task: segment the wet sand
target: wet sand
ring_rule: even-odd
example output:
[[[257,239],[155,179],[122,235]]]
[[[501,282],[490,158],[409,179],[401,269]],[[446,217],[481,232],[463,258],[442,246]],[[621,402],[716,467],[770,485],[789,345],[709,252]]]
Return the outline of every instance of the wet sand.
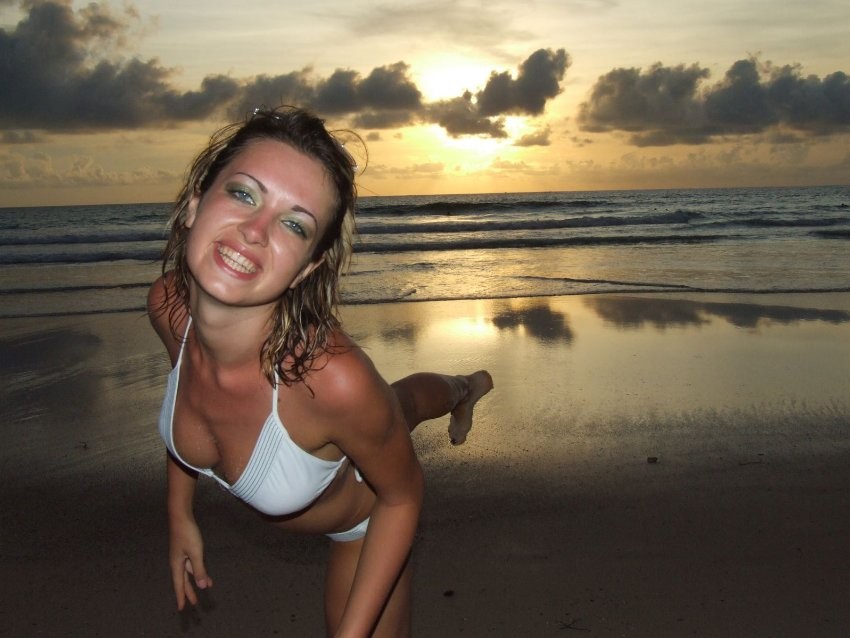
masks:
[[[427,477],[427,494],[415,554],[415,627],[417,636],[742,636],[841,636],[850,634],[850,302],[848,294],[789,295],[590,296],[349,306],[344,313],[347,325],[390,381],[413,370],[465,371],[487,367],[497,385],[476,410],[476,425],[465,446],[449,446],[445,422],[426,422],[413,435]],[[168,364],[144,316],[118,314],[0,321],[0,389],[5,437],[1,452],[3,522],[0,537],[0,636],[321,636],[325,539],[281,533],[205,480],[199,490],[197,512],[215,585],[193,613],[175,613],[166,561],[163,452],[155,427]]]

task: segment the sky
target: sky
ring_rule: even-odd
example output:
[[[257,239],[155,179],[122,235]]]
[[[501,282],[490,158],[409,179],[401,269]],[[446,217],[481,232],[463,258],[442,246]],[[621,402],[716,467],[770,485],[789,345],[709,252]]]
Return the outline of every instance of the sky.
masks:
[[[333,128],[356,131],[364,145],[349,142],[365,167],[359,178],[360,195],[384,195],[850,184],[850,4],[845,0],[768,0],[696,2],[691,0],[313,0],[306,2],[266,0],[214,3],[203,0],[115,2],[74,2],[67,0],[0,0],[0,206],[165,202],[173,200],[188,164],[218,126],[244,117],[252,108],[286,103],[312,108]]]

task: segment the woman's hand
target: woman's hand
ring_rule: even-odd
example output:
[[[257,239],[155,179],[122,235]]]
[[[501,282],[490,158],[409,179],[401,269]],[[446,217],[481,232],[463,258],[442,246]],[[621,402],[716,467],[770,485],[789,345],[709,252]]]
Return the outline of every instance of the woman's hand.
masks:
[[[213,582],[207,573],[203,560],[203,543],[199,527],[193,519],[182,517],[170,522],[170,544],[169,557],[174,589],[176,595],[178,612],[184,609],[186,601],[193,605],[197,605],[198,599],[192,583],[200,589],[205,589],[212,586]]]

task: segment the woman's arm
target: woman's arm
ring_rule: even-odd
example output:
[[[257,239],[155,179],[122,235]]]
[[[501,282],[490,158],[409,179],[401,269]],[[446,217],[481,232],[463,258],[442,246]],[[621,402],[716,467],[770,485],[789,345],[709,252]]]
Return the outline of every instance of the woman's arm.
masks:
[[[202,590],[213,585],[212,580],[207,573],[203,560],[203,541],[193,513],[193,503],[197,474],[185,467],[168,454],[167,459],[167,509],[169,529],[169,561],[178,610],[182,610],[187,600],[193,605],[197,604],[197,596],[191,582],[194,578],[196,586]],[[173,367],[178,359],[181,344],[174,336],[169,321],[169,308],[166,304],[169,274],[154,281],[149,291],[147,301],[149,320],[165,346]],[[170,303],[179,303],[173,297]]]
[[[351,590],[336,636],[340,638],[369,636],[409,555],[412,546],[421,508],[423,487],[422,473],[418,463],[393,488],[375,487],[377,499],[373,509]]]
[[[410,553],[418,521],[423,495],[423,475],[411,442],[408,428],[393,390],[378,374],[366,356],[354,346],[349,352],[334,357],[322,373],[332,376],[331,387],[325,386],[317,397],[335,412],[332,440],[356,465],[376,494],[376,499],[350,594],[337,631],[337,637],[369,636]]]
[[[193,513],[193,499],[197,478],[168,454],[167,465],[167,509],[169,529],[169,561],[178,610],[182,610],[187,600],[193,605],[197,605],[198,599],[191,581],[200,589],[211,587],[213,583],[207,572],[203,559],[203,541]]]

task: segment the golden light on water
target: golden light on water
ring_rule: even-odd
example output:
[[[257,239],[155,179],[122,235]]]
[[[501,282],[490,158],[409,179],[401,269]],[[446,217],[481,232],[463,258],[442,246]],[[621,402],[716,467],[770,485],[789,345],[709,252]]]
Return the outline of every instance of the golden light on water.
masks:
[[[427,320],[427,331],[428,338],[435,338],[442,343],[477,343],[495,341],[498,337],[499,328],[493,323],[492,302],[487,300],[475,300],[468,303],[467,311],[460,316],[446,316],[441,305],[435,305]]]
[[[440,323],[435,329],[442,333],[449,333],[456,338],[472,338],[480,341],[487,339],[495,339],[499,331],[492,322],[487,320],[484,316],[479,316],[474,318],[468,317],[464,317],[456,319],[450,319]]]

